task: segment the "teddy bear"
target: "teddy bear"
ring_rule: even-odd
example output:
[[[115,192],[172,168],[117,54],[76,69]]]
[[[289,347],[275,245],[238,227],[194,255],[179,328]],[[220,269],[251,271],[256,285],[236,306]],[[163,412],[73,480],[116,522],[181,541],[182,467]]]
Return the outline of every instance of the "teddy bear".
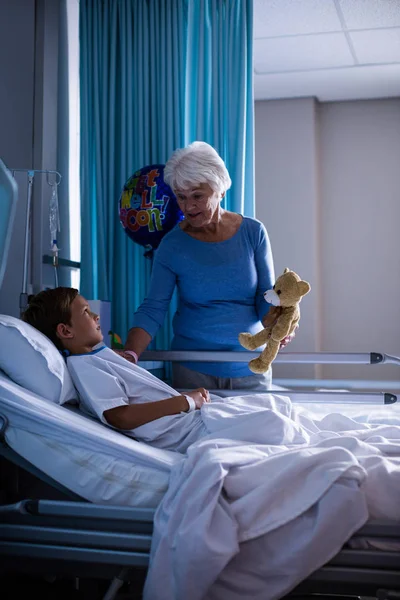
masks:
[[[285,267],[283,274],[277,279],[275,284],[272,289],[268,290],[264,293],[264,299],[274,307],[270,311],[274,311],[276,318],[271,325],[267,325],[261,331],[256,334],[244,333],[239,333],[239,341],[242,346],[249,350],[254,350],[265,343],[267,345],[258,358],[254,359],[249,362],[249,369],[255,373],[263,373],[267,371],[278,353],[281,341],[295,330],[300,319],[300,311],[299,304],[301,300],[311,289],[310,283],[302,280],[297,273]]]

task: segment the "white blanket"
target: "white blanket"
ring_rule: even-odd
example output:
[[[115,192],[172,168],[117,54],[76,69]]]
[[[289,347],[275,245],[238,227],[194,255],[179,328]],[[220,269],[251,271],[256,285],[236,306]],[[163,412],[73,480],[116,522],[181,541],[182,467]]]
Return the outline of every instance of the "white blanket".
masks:
[[[286,594],[311,573],[332,558],[349,538],[369,519],[383,518],[400,520],[400,422],[388,425],[361,424],[348,417],[333,413],[317,421],[305,410],[291,407],[289,419],[287,415],[287,403],[276,402],[272,403],[271,432],[265,431],[267,420],[262,418],[262,438],[271,440],[266,446],[265,442],[243,443],[238,438],[239,419],[233,441],[228,439],[230,427],[223,436],[220,428],[189,448],[186,460],[173,467],[168,490],[156,513],[149,571],[144,592],[144,600],[236,600],[247,598],[258,600],[275,600]],[[254,399],[242,397],[238,402],[243,406]],[[304,440],[301,444],[294,432],[300,433]],[[203,415],[209,431],[212,423]]]

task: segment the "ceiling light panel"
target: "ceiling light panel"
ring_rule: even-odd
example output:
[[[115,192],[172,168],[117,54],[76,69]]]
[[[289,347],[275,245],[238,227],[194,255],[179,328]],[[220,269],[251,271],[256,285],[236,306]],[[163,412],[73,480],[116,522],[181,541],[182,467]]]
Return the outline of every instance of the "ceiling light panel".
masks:
[[[271,37],[287,35],[297,35],[321,32],[341,31],[341,24],[335,6],[334,0],[254,0],[254,30],[253,35],[254,39],[266,37]]]
[[[354,65],[354,61],[350,51],[344,34],[340,33],[303,36],[297,36],[285,38],[273,38],[254,41],[254,69],[257,74],[310,70],[326,68],[334,68]]]
[[[355,53],[360,64],[400,63],[400,26],[399,28],[389,29],[370,30],[366,31],[351,32],[350,35]]]
[[[337,0],[343,15],[347,29],[364,29],[390,27],[396,27],[400,26],[400,0]]]
[[[390,65],[378,67],[374,66],[314,71],[303,73],[285,73],[255,76],[255,100],[308,97],[313,96],[322,102],[327,101],[352,100],[395,97],[400,97],[400,65]]]

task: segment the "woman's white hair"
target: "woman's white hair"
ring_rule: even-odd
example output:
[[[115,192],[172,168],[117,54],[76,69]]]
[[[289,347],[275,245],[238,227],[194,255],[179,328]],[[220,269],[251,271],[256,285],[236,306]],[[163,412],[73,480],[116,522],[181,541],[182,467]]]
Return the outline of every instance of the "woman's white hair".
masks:
[[[173,191],[178,190],[185,190],[200,184],[207,183],[217,193],[223,193],[231,187],[231,179],[224,162],[214,148],[205,142],[200,141],[196,141],[183,148],[175,150],[167,162],[164,169],[164,179]]]

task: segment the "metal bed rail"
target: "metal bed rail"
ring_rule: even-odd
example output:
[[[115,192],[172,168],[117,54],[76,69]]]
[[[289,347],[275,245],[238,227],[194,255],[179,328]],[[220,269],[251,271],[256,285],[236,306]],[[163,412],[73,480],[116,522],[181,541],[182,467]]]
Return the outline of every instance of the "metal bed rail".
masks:
[[[400,357],[393,356],[378,352],[353,353],[319,352],[283,352],[277,355],[274,361],[275,364],[341,364],[364,365],[387,364],[396,364],[400,366]],[[154,350],[143,352],[140,357],[140,361],[146,361],[197,362],[247,362],[259,356],[260,352],[244,351],[235,352],[229,351],[211,351]]]
[[[98,505],[87,503],[25,500],[17,503],[0,507],[0,551],[1,561],[28,563],[31,556],[40,561],[43,569],[51,562],[52,568],[58,564],[63,569],[66,563],[97,566],[99,577],[108,579],[109,568],[115,568],[114,577],[109,589],[117,591],[121,581],[129,579],[129,569],[148,568],[154,513],[153,509]],[[400,552],[375,550],[358,550],[345,546],[333,559],[312,574],[291,593],[320,592],[324,589],[332,593],[353,593],[384,597],[382,590],[400,591]],[[359,530],[352,539],[359,537],[400,542],[400,523],[388,522],[370,522]],[[110,590],[109,599],[113,597]]]
[[[323,402],[329,404],[353,404],[390,405],[397,402],[397,395],[389,392],[365,392],[343,391],[320,391],[312,389],[292,390],[294,389],[281,390],[271,389],[264,392],[278,394],[290,397],[291,401],[295,403],[319,403]],[[218,395],[223,391],[223,395],[236,396],[243,395],[245,390],[230,390],[210,389],[209,393]]]
[[[322,380],[318,381],[308,380],[303,382],[297,379],[291,384],[300,389],[292,389],[290,380],[286,379],[284,387],[288,389],[281,393],[290,396],[293,402],[310,403],[316,402],[316,396],[324,395],[324,402],[331,404],[353,403],[358,404],[393,404],[397,402],[397,395],[391,391],[379,391],[335,390],[331,391],[324,389],[323,392],[315,388],[321,384],[326,387]],[[395,364],[400,366],[400,358],[379,352],[351,353],[313,352],[299,353],[281,352],[273,362],[281,364],[305,364],[364,365]],[[178,362],[246,362],[259,356],[259,352],[205,351],[158,350],[142,352],[139,364],[143,361]],[[244,394],[243,390],[228,390],[210,389],[210,393],[234,396]],[[270,392],[279,393],[275,388]]]

